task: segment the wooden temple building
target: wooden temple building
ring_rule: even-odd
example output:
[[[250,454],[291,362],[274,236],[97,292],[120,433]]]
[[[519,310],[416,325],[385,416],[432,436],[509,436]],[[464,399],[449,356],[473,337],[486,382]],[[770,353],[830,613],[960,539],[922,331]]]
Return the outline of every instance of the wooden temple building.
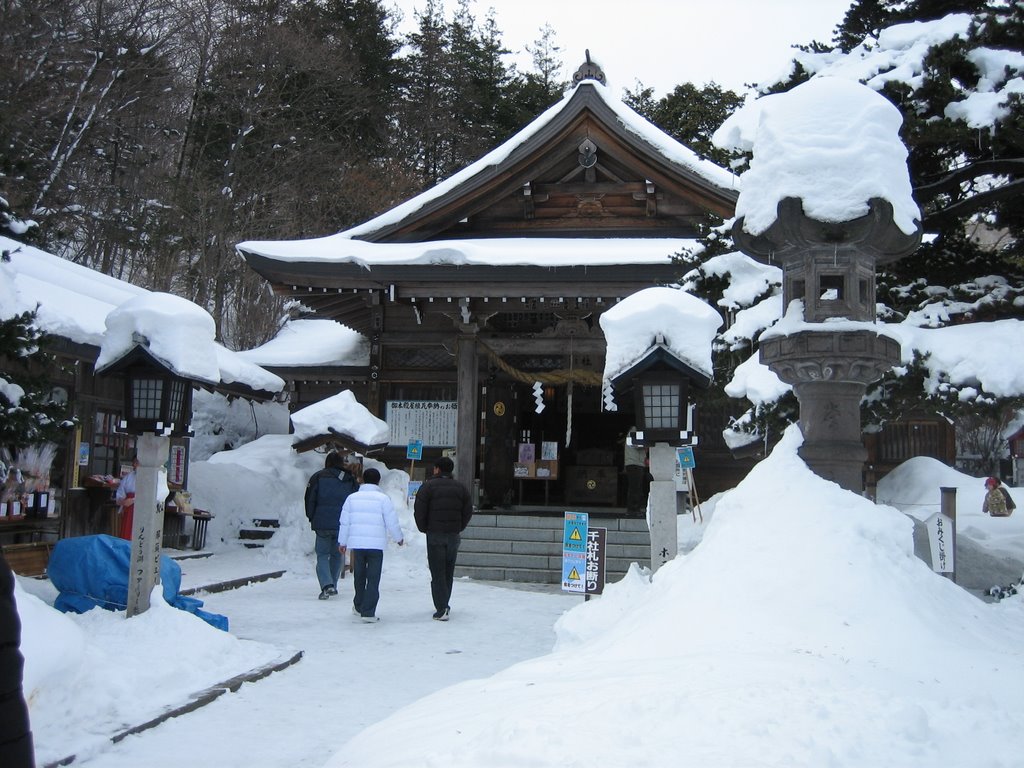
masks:
[[[734,175],[699,156],[640,117],[612,95],[598,66],[587,59],[567,96],[498,148],[440,184],[373,219],[337,235],[304,241],[244,242],[237,247],[247,262],[280,293],[308,308],[308,316],[342,323],[368,338],[369,356],[359,364],[294,371],[266,366],[289,381],[295,408],[347,388],[391,427],[391,443],[382,458],[391,466],[408,466],[407,444],[422,442],[424,463],[454,449],[457,477],[478,489],[481,507],[623,506],[622,453],[624,435],[633,423],[630,402],[611,412],[604,407],[602,385],[605,343],[598,320],[604,311],[640,289],[677,282],[683,270],[672,257],[698,250],[697,237],[732,215],[738,191]],[[698,411],[698,469],[715,470],[705,451],[716,451],[724,472],[708,483],[707,494],[732,486],[744,472],[721,443],[721,423],[702,430]]]

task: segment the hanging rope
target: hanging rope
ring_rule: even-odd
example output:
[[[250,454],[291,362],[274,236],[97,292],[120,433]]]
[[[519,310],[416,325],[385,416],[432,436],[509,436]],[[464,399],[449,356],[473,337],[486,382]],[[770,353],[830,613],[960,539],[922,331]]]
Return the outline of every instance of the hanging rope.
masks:
[[[558,385],[567,384],[574,381],[587,386],[602,386],[602,374],[586,370],[575,370],[570,359],[570,369],[560,369],[543,373],[529,373],[519,370],[501,359],[500,355],[483,342],[477,339],[478,344],[486,351],[492,363],[517,381],[528,384],[532,384],[537,381],[551,385]]]

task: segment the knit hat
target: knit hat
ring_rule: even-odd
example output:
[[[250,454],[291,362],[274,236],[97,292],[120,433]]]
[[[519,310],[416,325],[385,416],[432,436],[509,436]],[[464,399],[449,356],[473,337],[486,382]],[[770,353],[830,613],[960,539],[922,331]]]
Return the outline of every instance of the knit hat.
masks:
[[[985,487],[997,487],[1000,483],[999,479],[995,477],[988,477],[985,482]]]

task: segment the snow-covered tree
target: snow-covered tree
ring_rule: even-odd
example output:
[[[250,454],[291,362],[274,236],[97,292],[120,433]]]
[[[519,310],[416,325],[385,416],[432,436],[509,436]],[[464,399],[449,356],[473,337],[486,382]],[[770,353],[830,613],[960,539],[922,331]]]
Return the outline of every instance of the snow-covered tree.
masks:
[[[1019,202],[1024,159],[1024,4],[1004,2],[907,1],[865,0],[852,5],[830,46],[814,43],[796,54],[789,79],[762,87],[763,94],[785,91],[812,77],[854,78],[883,94],[901,110],[904,120],[901,136],[909,151],[908,166],[925,233],[924,244],[914,255],[887,266],[878,276],[879,320],[909,329],[934,329],[980,321],[999,321],[1024,317],[1024,206]],[[987,471],[999,456],[1001,429],[1022,406],[1022,393],[973,376],[952,375],[918,332],[913,362],[893,370],[871,388],[865,401],[865,424],[880,424],[918,410],[942,414],[956,423],[961,450],[980,455]],[[719,362],[729,394],[750,396],[757,404],[742,420],[741,428],[763,434],[797,415],[791,394],[781,398],[764,385],[765,372],[741,363],[756,355],[758,335],[779,317],[783,309],[776,289],[767,289],[737,303],[721,304],[735,320],[719,341]],[[744,278],[723,268],[715,256],[733,250],[727,230],[711,234],[704,265],[693,265],[685,280],[691,288],[720,303],[724,289]]]
[[[6,456],[5,462],[16,456],[19,451],[28,447],[57,441],[62,431],[74,423],[66,419],[66,402],[55,395],[46,373],[58,364],[54,356],[45,349],[50,338],[37,327],[35,312],[25,312],[0,320],[0,456]]]

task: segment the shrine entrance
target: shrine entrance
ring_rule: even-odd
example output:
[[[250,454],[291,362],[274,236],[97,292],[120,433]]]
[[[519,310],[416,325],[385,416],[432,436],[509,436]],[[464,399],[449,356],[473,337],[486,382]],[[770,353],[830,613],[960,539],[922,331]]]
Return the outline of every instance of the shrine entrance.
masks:
[[[481,504],[491,508],[526,512],[545,509],[600,508],[610,512],[624,505],[625,482],[622,473],[622,448],[626,433],[632,425],[633,418],[630,413],[603,411],[600,387],[579,385],[541,385],[539,396],[545,407],[538,413],[534,387],[518,382],[489,382],[482,393],[481,450]]]

